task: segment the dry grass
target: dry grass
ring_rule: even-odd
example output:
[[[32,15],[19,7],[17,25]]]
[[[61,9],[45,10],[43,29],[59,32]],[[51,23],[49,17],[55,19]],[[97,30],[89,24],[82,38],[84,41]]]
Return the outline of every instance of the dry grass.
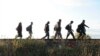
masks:
[[[39,40],[31,39],[22,39],[20,40],[16,39],[8,40],[10,39],[6,39],[4,40],[0,40],[0,56],[100,56],[100,40],[70,40],[72,39],[66,40],[41,40],[37,39]]]

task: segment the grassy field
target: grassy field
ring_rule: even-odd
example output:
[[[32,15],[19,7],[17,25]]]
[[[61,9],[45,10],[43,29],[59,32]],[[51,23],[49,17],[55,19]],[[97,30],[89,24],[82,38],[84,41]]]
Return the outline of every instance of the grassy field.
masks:
[[[62,39],[64,40],[57,39],[59,40],[55,39],[57,40],[50,39],[52,40],[48,40],[34,39],[1,39],[0,42],[0,56],[100,56],[100,40],[71,40],[73,39],[66,40]]]

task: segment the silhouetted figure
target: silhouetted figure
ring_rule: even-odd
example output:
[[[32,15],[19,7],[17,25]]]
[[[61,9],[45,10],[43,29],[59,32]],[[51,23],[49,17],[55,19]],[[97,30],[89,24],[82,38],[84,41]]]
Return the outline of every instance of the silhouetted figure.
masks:
[[[85,27],[86,27],[90,28],[85,24],[85,20],[84,19],[80,25],[79,23],[77,30],[75,30],[79,33],[78,40],[81,36],[85,35],[84,36],[86,35],[86,31]]]
[[[64,28],[67,30],[68,30],[67,36],[66,37],[67,40],[69,38],[67,37],[71,34],[73,37],[74,40],[75,38],[75,36],[74,36],[72,27],[73,21],[72,21]]]
[[[45,26],[44,30],[46,34],[42,39],[45,39],[46,36],[48,40],[49,38],[49,26],[50,22],[48,21],[45,25]]]
[[[56,32],[54,38],[55,40],[57,36],[61,38],[62,40],[61,28],[61,19],[59,19],[59,22],[58,20],[57,24],[54,28],[54,29]]]
[[[16,29],[18,34],[15,38],[20,37],[22,40],[22,23],[20,22]]]
[[[32,35],[33,31],[32,33],[32,28],[33,22],[31,22],[31,23],[26,29],[26,31],[30,32],[29,33],[29,37],[27,37],[31,39]]]

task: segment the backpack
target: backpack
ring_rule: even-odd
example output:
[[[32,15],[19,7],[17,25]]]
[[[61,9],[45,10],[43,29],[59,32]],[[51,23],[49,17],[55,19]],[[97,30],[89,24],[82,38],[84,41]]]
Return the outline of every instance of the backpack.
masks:
[[[78,28],[75,30],[78,32],[80,32],[81,28],[81,25],[78,25]]]
[[[69,24],[64,28],[67,30],[69,30]]]
[[[27,26],[26,31],[29,31],[29,27],[28,28]]]

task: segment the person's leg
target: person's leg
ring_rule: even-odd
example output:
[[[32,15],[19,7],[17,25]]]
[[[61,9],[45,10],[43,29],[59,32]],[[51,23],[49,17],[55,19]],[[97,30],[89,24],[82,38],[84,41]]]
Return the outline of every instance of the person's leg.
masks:
[[[47,32],[47,39],[49,39],[49,32]]]
[[[82,34],[82,38],[83,40],[85,36],[86,38],[86,34],[83,30]]]
[[[74,32],[70,32],[73,37],[74,40],[75,38],[75,37],[73,33]]]
[[[59,32],[59,35],[62,40],[62,35],[60,30]]]
[[[82,32],[79,32],[78,40],[79,38],[80,40],[81,35],[82,37]]]
[[[21,40],[22,38],[22,32],[19,32],[18,34],[18,38],[19,36]]]
[[[68,38],[68,37],[70,34],[69,30],[66,37],[67,40]]]
[[[83,39],[86,34],[84,29],[82,29],[81,32],[81,39]]]
[[[31,38],[31,33],[29,32],[28,40],[29,39]]]
[[[85,34],[87,33],[83,32],[84,35],[87,35]]]
[[[60,32],[58,30],[57,36],[59,40],[60,37]]]
[[[32,37],[32,32],[30,32],[30,37]]]
[[[22,33],[21,31],[20,38],[21,40],[22,38]]]
[[[20,36],[20,32],[18,30],[18,36]]]
[[[45,39],[46,35],[43,37],[41,38],[44,39]]]
[[[46,32],[44,37],[41,39],[45,39],[46,36],[47,38],[47,32]]]
[[[56,31],[54,38],[55,40],[58,34],[58,31]]]
[[[32,33],[28,31],[29,33],[29,37],[28,35],[27,39],[31,39],[32,35]]]

